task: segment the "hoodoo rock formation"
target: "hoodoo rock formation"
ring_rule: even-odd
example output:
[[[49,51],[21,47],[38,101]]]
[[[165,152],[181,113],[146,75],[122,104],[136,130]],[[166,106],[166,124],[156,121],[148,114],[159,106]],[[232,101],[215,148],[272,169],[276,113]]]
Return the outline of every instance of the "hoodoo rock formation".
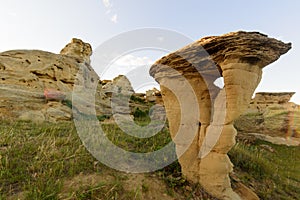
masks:
[[[61,51],[61,55],[38,50],[13,50],[0,53],[0,119],[17,119],[35,121],[37,122],[48,121],[54,122],[64,120],[69,120],[73,117],[71,108],[61,102],[64,98],[71,100],[71,95],[78,71],[81,67],[88,72],[93,71],[89,63],[89,57],[92,53],[91,45],[87,44],[78,39],[74,39]],[[101,108],[97,110],[101,113]],[[99,81],[95,79],[90,81]],[[96,95],[101,96],[98,93]]]
[[[60,51],[60,55],[40,50],[13,50],[0,53],[0,119],[26,120],[36,122],[51,121],[49,122],[66,121],[71,120],[73,115],[70,103],[74,93],[74,87],[79,78],[84,78],[86,83],[97,85],[96,91],[93,91],[87,84],[82,88],[87,89],[91,89],[91,93],[95,97],[91,99],[81,98],[74,107],[81,112],[86,112],[90,107],[94,107],[94,103],[97,116],[108,117],[112,116],[112,111],[111,102],[112,96],[117,96],[120,94],[130,94],[134,92],[128,79],[124,76],[120,76],[111,81],[101,81],[93,69],[90,64],[90,57],[92,54],[92,49],[90,44],[86,43],[79,39],[74,38]],[[121,114],[129,114],[134,108],[122,106],[122,101],[115,110]],[[94,98],[95,102],[92,102]]]
[[[287,44],[257,32],[247,32],[239,31],[220,36],[206,37],[158,60],[150,69],[150,73],[161,86],[161,91],[169,122],[171,135],[176,145],[176,149],[183,172],[187,179],[194,182],[199,182],[211,194],[221,199],[249,199],[250,190],[243,194],[232,191],[229,174],[234,169],[227,154],[235,143],[235,137],[237,133],[233,125],[234,120],[240,116],[248,107],[252,96],[262,77],[262,68],[275,61],[291,48],[291,43]],[[224,78],[224,88],[220,89],[214,85],[214,81],[221,76]],[[193,116],[197,110],[201,111],[199,116]],[[253,192],[251,199],[258,198]]]
[[[90,57],[92,54],[92,48],[90,44],[86,43],[79,39],[75,38],[73,38],[71,42],[72,43],[67,44],[60,52],[61,55],[73,56],[79,59],[82,59],[89,64],[90,64]]]

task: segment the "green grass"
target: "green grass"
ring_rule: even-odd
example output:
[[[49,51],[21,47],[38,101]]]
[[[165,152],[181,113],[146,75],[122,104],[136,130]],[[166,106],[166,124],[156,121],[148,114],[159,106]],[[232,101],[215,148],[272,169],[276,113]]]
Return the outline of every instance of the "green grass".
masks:
[[[74,127],[71,123],[55,124],[47,124],[39,125],[27,122],[7,123],[2,122],[0,126],[0,155],[1,159],[0,166],[0,186],[2,195],[7,194],[11,195],[23,191],[27,191],[24,199],[55,199],[61,188],[63,178],[70,177],[83,172],[87,173],[95,170],[92,166],[95,161],[87,152],[77,136]]]
[[[63,122],[55,124],[48,123],[36,124],[29,122],[10,122],[0,121],[0,199],[24,199],[37,200],[46,199],[120,199],[142,199],[141,193],[151,193],[152,184],[143,184],[140,190],[135,189],[128,191],[123,184],[128,180],[129,174],[118,172],[103,165],[91,156],[82,143],[77,134],[74,124],[70,122]],[[260,141],[256,141],[250,145],[239,142],[230,153],[230,157],[235,166],[236,175],[242,180],[244,184],[253,187],[261,199],[300,199],[300,148],[275,145]],[[124,149],[134,152],[151,152],[161,148],[171,141],[167,126],[156,135],[147,139],[140,139],[127,135],[115,124],[102,124],[102,128],[113,143]],[[201,186],[188,183],[182,176],[180,166],[177,161],[163,169],[148,175],[164,182],[167,187],[166,192],[169,196],[180,199],[193,199],[200,196],[204,199],[213,199],[202,190]],[[136,120],[140,125],[145,126],[149,124],[149,120]],[[269,145],[275,152],[268,151],[262,145]]]
[[[246,145],[242,143],[238,143],[231,151],[229,154],[231,160],[235,166],[237,172],[244,183],[249,186],[253,185],[257,193],[261,199],[300,199],[300,147],[289,147],[281,145],[275,145],[264,141],[256,140],[254,144]],[[267,146],[272,148],[273,152],[263,147]]]
[[[108,139],[114,143],[114,144],[127,151],[139,153],[143,153],[156,151],[162,148],[171,141],[168,130],[164,128],[164,129],[154,136],[149,138],[139,138],[131,136],[125,133],[115,124],[103,124],[102,127],[103,131],[108,134],[107,135]]]
[[[133,199],[129,196],[136,194],[133,192],[124,192],[122,185],[122,179],[123,173],[114,171],[103,165],[93,158],[85,148],[77,134],[74,124],[70,122],[65,122],[54,124],[49,123],[37,124],[29,122],[2,122],[0,124],[0,199],[7,199],[8,197],[21,196],[21,199],[36,199],[38,200],[45,199]],[[127,135],[120,130],[116,124],[107,124],[102,127],[107,133],[108,138],[114,143],[123,148],[131,151],[138,152],[154,151],[162,147],[170,141],[169,135],[166,129],[162,130],[161,133],[146,141],[146,139],[138,139]],[[85,175],[93,174],[100,176],[99,184],[93,185],[84,185],[75,189],[64,191],[65,183],[82,174]],[[112,178],[108,181],[102,180],[102,177],[106,177],[109,173]],[[69,195],[61,198],[62,192]]]

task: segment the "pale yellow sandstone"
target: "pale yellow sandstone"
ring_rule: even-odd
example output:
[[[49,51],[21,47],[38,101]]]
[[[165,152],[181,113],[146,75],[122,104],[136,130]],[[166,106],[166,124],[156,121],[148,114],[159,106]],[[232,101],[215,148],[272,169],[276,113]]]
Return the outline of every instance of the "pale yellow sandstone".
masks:
[[[169,122],[171,135],[176,145],[176,150],[182,169],[183,174],[188,180],[199,183],[211,194],[221,199],[259,199],[255,194],[250,192],[238,194],[232,190],[229,175],[233,168],[232,164],[228,158],[227,153],[235,143],[235,137],[237,133],[233,126],[234,120],[247,110],[252,96],[262,77],[262,68],[276,60],[291,48],[291,43],[287,44],[257,32],[246,32],[240,31],[223,35],[203,38],[158,60],[150,69],[150,73],[161,86],[161,92]],[[222,75],[224,79],[224,88],[219,88],[214,85],[214,81]],[[194,92],[188,92],[192,88]],[[179,138],[174,137],[179,134]]]

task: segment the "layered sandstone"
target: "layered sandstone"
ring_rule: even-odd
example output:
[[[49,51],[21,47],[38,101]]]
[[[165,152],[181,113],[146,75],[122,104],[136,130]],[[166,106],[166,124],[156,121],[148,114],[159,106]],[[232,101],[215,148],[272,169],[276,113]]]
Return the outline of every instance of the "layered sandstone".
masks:
[[[251,100],[251,97],[260,81],[262,76],[262,68],[276,60],[291,48],[291,43],[287,44],[257,32],[244,32],[240,31],[219,36],[206,37],[160,59],[150,68],[150,73],[161,86],[161,91],[169,122],[171,135],[176,145],[176,150],[183,173],[188,180],[201,183],[205,189],[213,195],[221,199],[244,199],[243,194],[239,195],[232,190],[229,175],[233,167],[227,154],[235,143],[236,130],[233,126],[233,121],[246,110]],[[216,87],[213,82],[223,75],[225,85],[223,89]],[[257,199],[257,196],[253,195],[253,199]]]
[[[78,75],[79,69],[87,73],[94,72],[89,63],[89,57],[92,53],[91,46],[87,43],[85,43],[78,39],[74,39],[62,50],[61,54],[56,54],[44,51],[36,50],[13,50],[0,53],[0,118],[7,119],[18,119],[34,121],[38,122],[47,121],[53,122],[72,119],[72,111],[71,106],[63,103],[62,100],[72,100],[72,91]],[[91,82],[98,82],[99,77],[91,77]],[[101,106],[96,108],[98,113],[101,113]],[[100,101],[100,92],[95,93]],[[82,106],[90,106],[87,102]]]
[[[88,43],[86,43],[79,39],[75,38],[73,38],[71,42],[64,47],[60,52],[61,55],[65,55],[69,56],[74,57],[81,60],[82,63],[82,58],[86,63],[90,64],[90,57],[92,54],[92,48],[90,44]]]
[[[252,99],[251,104],[257,105],[258,104],[264,105],[277,104],[287,104],[291,99],[295,93],[296,92],[258,92],[260,93],[256,93],[254,99]]]
[[[132,105],[123,104],[129,102],[130,96],[134,92],[129,80],[124,76],[120,76],[108,81],[101,81],[90,64],[90,57],[92,53],[91,45],[79,39],[73,38],[69,44],[68,44],[57,54],[39,50],[13,50],[0,53],[0,119],[16,119],[33,121],[38,122],[48,121],[52,122],[63,121],[67,121],[73,119],[73,111],[83,112],[84,114],[91,115],[95,114],[99,117],[109,117],[113,115],[131,115],[133,111]],[[73,98],[76,98],[76,106],[72,105]],[[88,93],[92,97],[88,97],[81,95]],[[74,85],[78,90],[74,91]],[[91,114],[86,112],[91,110]],[[72,112],[72,106],[75,108]],[[92,110],[97,111],[94,114]],[[113,100],[114,106],[111,105]]]
[[[300,128],[299,124],[300,120],[300,110],[298,105],[290,101],[291,97],[296,93],[292,92],[264,92],[262,93],[257,93],[252,100],[244,114],[239,117],[235,122],[235,126],[240,132],[247,133],[257,133],[262,134],[266,136],[279,137],[287,139],[291,139],[300,138]]]
[[[102,90],[101,90],[103,94],[101,96],[102,104],[105,105],[106,110],[103,110],[105,114],[109,116],[112,115],[115,119],[119,119],[122,121],[123,118],[131,115],[133,109],[130,105],[130,98],[134,91],[130,82],[127,77],[123,75],[119,75],[119,76],[110,81],[103,81],[106,83],[102,86]]]

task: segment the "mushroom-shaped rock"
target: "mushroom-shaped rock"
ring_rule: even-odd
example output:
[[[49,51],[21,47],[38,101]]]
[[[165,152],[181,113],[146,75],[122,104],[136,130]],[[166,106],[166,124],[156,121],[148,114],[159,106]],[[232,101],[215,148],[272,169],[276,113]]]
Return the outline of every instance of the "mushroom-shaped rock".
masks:
[[[221,36],[205,37],[185,47],[158,60],[150,69],[150,73],[160,85],[163,99],[170,127],[170,133],[176,145],[176,152],[184,175],[188,180],[199,183],[211,194],[221,199],[245,199],[247,195],[237,194],[232,190],[229,175],[233,167],[227,154],[234,145],[237,132],[233,126],[233,121],[247,109],[252,96],[262,77],[262,68],[278,59],[281,55],[286,53],[291,47],[291,43],[287,44],[257,32],[248,32],[240,31],[226,34]],[[220,89],[214,85],[215,80],[222,76],[224,80],[224,88]],[[253,199],[257,199],[257,195],[253,195]]]

